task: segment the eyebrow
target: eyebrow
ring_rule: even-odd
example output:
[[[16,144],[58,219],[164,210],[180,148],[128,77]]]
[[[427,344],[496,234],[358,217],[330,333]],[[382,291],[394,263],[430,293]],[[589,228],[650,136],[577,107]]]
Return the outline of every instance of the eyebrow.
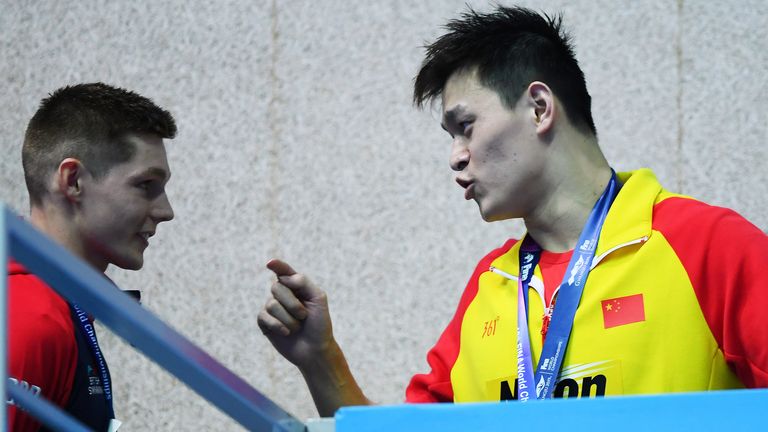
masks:
[[[171,173],[162,168],[158,167],[151,167],[141,172],[136,177],[149,176],[155,176],[160,178],[166,181],[170,179]]]
[[[446,124],[455,122],[458,116],[466,111],[466,107],[463,105],[457,105],[452,108],[443,114],[443,121],[441,122],[441,126],[444,130],[448,131]]]

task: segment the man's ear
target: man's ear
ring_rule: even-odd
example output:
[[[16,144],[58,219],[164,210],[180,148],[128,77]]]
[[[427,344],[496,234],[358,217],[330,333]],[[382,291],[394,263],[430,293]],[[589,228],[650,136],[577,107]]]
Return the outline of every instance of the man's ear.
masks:
[[[536,125],[536,130],[538,134],[544,134],[551,130],[554,125],[556,111],[554,95],[551,90],[546,84],[539,81],[535,81],[530,83],[527,89],[527,93],[530,102],[533,108],[533,120]]]
[[[83,189],[83,177],[87,175],[84,165],[78,159],[72,158],[65,158],[59,165],[56,174],[56,189],[69,201],[80,201]]]

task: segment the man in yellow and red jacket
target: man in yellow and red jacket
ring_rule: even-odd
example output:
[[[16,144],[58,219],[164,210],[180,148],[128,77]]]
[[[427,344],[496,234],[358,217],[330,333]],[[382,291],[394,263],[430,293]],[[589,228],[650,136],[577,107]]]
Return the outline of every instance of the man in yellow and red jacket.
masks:
[[[650,170],[644,169],[618,176],[623,185],[605,221],[589,277],[576,314],[571,338],[554,392],[555,398],[691,391],[768,386],[768,348],[755,329],[764,327],[765,281],[763,269],[768,259],[768,238],[758,229],[732,211],[664,191]],[[516,399],[516,378],[515,345],[508,341],[516,339],[516,292],[520,241],[512,240],[481,259],[460,301],[458,311],[428,356],[432,372],[414,377],[407,391],[407,400],[416,402],[477,401]],[[531,341],[537,362],[541,348],[546,314],[573,251],[562,253],[544,252],[531,282],[529,313],[531,336]]]
[[[431,44],[414,84],[414,101],[418,107],[439,97],[442,104],[442,126],[452,137],[450,164],[467,199],[475,201],[485,222],[522,218],[528,231],[522,240],[511,240],[480,261],[461,299],[456,314],[428,356],[431,372],[413,378],[405,393],[407,402],[458,402],[672,392],[768,386],[768,335],[764,311],[768,309],[768,278],[762,270],[768,261],[768,236],[731,210],[714,207],[664,190],[650,170],[615,174],[599,147],[584,77],[559,17],[552,18],[523,8],[499,7],[485,15],[471,10],[447,25],[448,32]],[[267,265],[277,276],[271,295],[258,317],[259,326],[279,352],[301,370],[321,415],[332,415],[340,406],[372,403],[358,386],[332,333],[325,293],[283,261],[273,260]]]

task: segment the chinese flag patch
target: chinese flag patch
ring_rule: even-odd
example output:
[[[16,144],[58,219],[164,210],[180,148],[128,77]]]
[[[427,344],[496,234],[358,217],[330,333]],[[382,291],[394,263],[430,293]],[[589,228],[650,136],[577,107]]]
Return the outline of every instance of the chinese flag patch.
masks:
[[[604,328],[608,329],[614,327],[632,323],[645,321],[643,298],[642,294],[637,294],[629,296],[603,300],[601,302],[604,321]]]

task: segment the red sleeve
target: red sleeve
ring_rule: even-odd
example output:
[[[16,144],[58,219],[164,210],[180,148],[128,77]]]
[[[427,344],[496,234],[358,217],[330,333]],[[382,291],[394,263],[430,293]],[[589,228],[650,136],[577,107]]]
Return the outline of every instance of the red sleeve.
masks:
[[[77,360],[77,348],[74,336],[74,330],[67,303],[37,278],[28,274],[16,274],[9,278],[9,295],[8,372],[10,377],[20,383],[22,387],[35,394],[39,394],[57,405],[64,407],[67,403],[71,392]],[[9,430],[16,432],[37,431],[40,426],[33,418],[9,403],[8,408],[8,420]]]
[[[687,272],[706,320],[729,365],[746,387],[768,387],[768,298],[768,236],[732,210],[712,206],[687,198],[670,198],[658,204],[654,210],[653,221],[654,229],[661,232],[671,245]]]
[[[487,271],[493,261],[511,248],[517,240],[508,240],[504,246],[491,252],[479,262],[461,298],[455,314],[435,345],[427,354],[427,362],[432,370],[427,374],[418,374],[413,376],[406,390],[406,402],[414,403],[453,402],[453,392],[450,377],[451,370],[459,354],[461,325],[465,311],[476,295],[478,288],[478,281],[481,274]]]

